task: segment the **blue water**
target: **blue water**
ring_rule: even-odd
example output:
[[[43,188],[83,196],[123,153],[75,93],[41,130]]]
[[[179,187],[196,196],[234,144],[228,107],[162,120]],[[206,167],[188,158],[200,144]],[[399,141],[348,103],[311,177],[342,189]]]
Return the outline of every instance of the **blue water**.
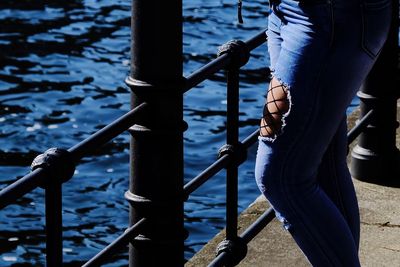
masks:
[[[58,1],[2,0],[0,6],[0,189],[29,172],[29,166],[34,156],[51,147],[69,148],[129,110],[129,91],[123,80],[129,73],[130,45],[130,1],[114,0],[82,0]],[[129,134],[123,134],[88,157],[79,165],[72,180],[65,184],[63,189],[64,257],[67,266],[80,266],[81,262],[89,259],[124,231],[128,222],[128,206],[123,196],[128,187],[129,165]],[[236,1],[230,0],[209,1],[203,0],[185,0],[184,5],[184,71],[185,77],[215,57],[218,46],[231,39],[247,39],[266,27],[267,1],[245,1],[243,13],[245,24],[239,26],[236,22]],[[201,84],[184,96],[184,116],[190,128],[185,134],[185,183],[194,177],[216,159],[217,150],[224,144],[226,100],[224,77],[222,71],[212,79]],[[37,189],[17,201],[18,205],[11,205],[0,212],[0,266],[23,266],[21,264],[40,266],[44,264],[44,208],[43,189]],[[186,242],[185,257],[189,258],[225,226],[225,174],[221,172],[191,196],[185,206],[185,226],[191,234]],[[267,85],[267,65],[266,46],[264,45],[252,52],[251,60],[241,73],[240,110],[241,140],[255,130],[263,102],[262,96]],[[249,152],[249,161],[241,166],[239,176],[239,206],[242,211],[259,195],[253,178],[254,151],[254,146]],[[127,253],[123,251],[109,266],[125,266]]]

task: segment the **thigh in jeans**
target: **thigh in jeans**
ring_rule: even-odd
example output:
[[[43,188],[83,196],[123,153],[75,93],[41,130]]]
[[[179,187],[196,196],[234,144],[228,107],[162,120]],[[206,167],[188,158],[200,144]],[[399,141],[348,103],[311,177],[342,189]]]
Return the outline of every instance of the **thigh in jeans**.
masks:
[[[277,58],[272,85],[277,84],[282,86],[271,86],[266,111],[268,118],[261,120],[261,133],[266,136],[260,138],[256,167],[256,179],[261,190],[267,197],[294,238],[311,262],[318,266],[335,266],[339,265],[358,266],[357,243],[345,218],[332,200],[320,186],[317,178],[318,168],[323,159],[324,154],[338,129],[345,110],[352,97],[371,67],[385,37],[387,24],[387,8],[381,3],[379,8],[369,0],[361,8],[358,1],[333,0],[334,6],[320,1],[302,6],[306,1],[282,0],[277,10],[284,21],[280,27],[281,49]],[[371,9],[375,9],[378,14],[384,15],[385,22],[380,27],[379,33],[369,22],[374,20],[375,15],[370,14]],[[279,114],[279,110],[287,111],[283,114]],[[279,123],[271,124],[275,120]],[[289,101],[278,100],[283,98]],[[373,37],[367,33],[371,32]]]

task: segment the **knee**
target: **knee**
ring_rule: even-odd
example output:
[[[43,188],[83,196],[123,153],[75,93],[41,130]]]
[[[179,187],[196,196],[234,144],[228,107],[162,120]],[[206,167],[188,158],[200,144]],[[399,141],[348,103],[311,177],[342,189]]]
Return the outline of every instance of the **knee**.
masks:
[[[282,183],[275,179],[269,175],[267,175],[260,173],[256,173],[255,177],[257,185],[262,194],[263,194],[270,200],[282,197],[281,193],[279,192],[284,192]]]
[[[257,153],[255,168],[255,179],[258,187],[261,192],[266,196],[278,192],[282,192],[282,183],[279,182],[279,178],[280,174],[279,173],[277,164],[273,165],[271,161],[272,155],[268,152],[270,152],[269,148],[263,141],[259,141],[259,147]]]
[[[266,101],[264,105],[263,114],[260,124],[260,136],[265,137],[274,138],[280,134],[284,125],[284,120],[285,116],[289,113],[291,102],[290,104],[289,90],[287,86],[274,77],[271,81],[269,87],[266,97]]]

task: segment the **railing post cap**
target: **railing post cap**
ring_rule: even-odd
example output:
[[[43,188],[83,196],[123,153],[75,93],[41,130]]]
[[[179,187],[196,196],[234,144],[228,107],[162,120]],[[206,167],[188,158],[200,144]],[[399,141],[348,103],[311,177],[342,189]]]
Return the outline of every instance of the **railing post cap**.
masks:
[[[55,176],[50,178],[55,180],[48,180],[49,184],[53,181],[63,183],[69,180],[73,175],[75,171],[75,164],[72,158],[71,153],[67,150],[59,148],[50,148],[42,154],[38,155],[33,161],[31,165],[31,170],[33,171],[39,168],[49,169],[48,179],[51,176]]]
[[[230,68],[239,68],[247,63],[250,57],[250,53],[249,48],[248,48],[246,43],[240,40],[231,40],[224,44],[218,48],[218,54],[217,52],[218,57],[222,56],[224,54],[231,54],[231,60],[229,65],[227,66]]]

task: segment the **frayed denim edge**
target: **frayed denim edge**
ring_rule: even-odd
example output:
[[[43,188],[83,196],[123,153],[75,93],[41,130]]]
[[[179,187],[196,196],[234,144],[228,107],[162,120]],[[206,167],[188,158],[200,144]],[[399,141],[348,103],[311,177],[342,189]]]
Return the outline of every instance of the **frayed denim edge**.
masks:
[[[283,81],[282,80],[280,77],[275,75],[275,71],[274,69],[270,69],[272,77],[277,79],[279,83],[280,83],[285,87],[287,88],[287,99],[289,103],[288,111],[283,114],[282,115],[282,119],[281,117],[282,124],[281,128],[278,133],[273,133],[275,134],[271,137],[267,136],[258,136],[258,140],[262,141],[273,142],[282,134],[283,134],[285,125],[286,125],[286,119],[290,113],[291,112],[292,104],[293,106],[291,95],[291,86],[287,83]]]

